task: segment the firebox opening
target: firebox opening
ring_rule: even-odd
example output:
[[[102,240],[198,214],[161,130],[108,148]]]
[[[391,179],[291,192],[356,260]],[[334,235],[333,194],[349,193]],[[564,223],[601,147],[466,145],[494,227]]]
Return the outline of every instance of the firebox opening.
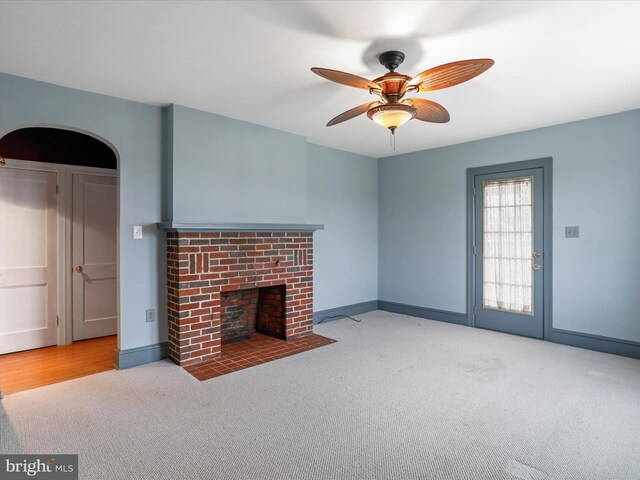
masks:
[[[229,343],[246,339],[256,332],[280,339],[285,339],[285,285],[252,288],[221,293],[221,344]]]

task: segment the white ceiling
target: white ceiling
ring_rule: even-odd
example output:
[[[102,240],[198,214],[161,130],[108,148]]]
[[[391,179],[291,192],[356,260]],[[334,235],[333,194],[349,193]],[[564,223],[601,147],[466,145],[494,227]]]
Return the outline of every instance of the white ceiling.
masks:
[[[633,109],[640,108],[640,2],[587,1],[563,2],[414,1],[206,2],[169,1],[89,2],[0,2],[0,71],[58,84],[152,104],[179,104],[303,135],[311,142],[376,157],[447,145]],[[376,59],[378,52],[399,48],[408,56],[398,72],[414,75],[430,67],[457,60],[486,57],[494,58],[496,65],[481,76],[453,88],[416,95],[442,103],[452,114],[448,124],[428,124],[414,120],[397,130],[397,151],[390,150],[388,132],[364,115],[331,128],[324,127],[327,121],[342,111],[372,100],[368,92],[326,81],[308,71],[313,66],[337,69],[374,79],[386,72]]]

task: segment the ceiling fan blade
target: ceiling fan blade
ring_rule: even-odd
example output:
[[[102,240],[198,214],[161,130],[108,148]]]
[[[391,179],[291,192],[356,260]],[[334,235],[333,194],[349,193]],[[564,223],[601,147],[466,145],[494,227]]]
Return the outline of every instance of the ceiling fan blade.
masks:
[[[368,90],[372,89],[379,90],[380,86],[365,78],[355,75],[340,71],[316,67],[312,67],[311,71],[324,78],[337,83],[345,85]]]
[[[405,86],[406,91],[409,87],[418,87],[418,91],[432,91],[451,87],[467,81],[481,74],[495,64],[494,60],[490,59],[474,59],[472,60],[464,60],[441,65],[427,70],[414,77]]]
[[[327,123],[327,127],[332,126],[337,124],[351,119],[368,111],[371,106],[379,102],[372,102],[366,104],[360,105],[342,113],[331,120]]]
[[[418,111],[418,113],[414,118],[422,121],[434,123],[447,123],[450,119],[449,112],[441,105],[435,102],[428,100],[416,98],[408,99]]]

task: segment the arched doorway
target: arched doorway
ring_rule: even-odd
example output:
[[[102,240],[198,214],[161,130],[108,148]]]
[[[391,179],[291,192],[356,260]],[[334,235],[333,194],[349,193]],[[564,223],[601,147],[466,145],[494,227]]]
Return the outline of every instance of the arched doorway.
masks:
[[[92,135],[63,128],[43,127],[28,127],[15,130],[0,138],[0,233],[4,245],[0,255],[0,344],[0,366],[4,365],[1,388],[7,393],[113,368],[117,329],[117,154],[111,146]],[[18,368],[13,379],[7,364]]]

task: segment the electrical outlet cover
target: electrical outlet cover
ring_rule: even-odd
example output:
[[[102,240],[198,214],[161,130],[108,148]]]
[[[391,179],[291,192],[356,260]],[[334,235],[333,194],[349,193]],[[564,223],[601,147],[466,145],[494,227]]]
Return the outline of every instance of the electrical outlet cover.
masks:
[[[155,320],[155,310],[153,309],[147,309],[146,312],[146,322],[154,322]]]
[[[565,229],[565,238],[579,238],[579,226],[566,226]]]

